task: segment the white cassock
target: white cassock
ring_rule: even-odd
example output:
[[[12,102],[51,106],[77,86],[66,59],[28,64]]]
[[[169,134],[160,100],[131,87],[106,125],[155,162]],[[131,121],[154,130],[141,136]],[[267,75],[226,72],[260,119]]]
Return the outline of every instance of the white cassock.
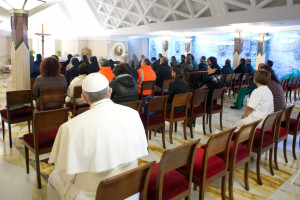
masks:
[[[49,163],[55,163],[55,170],[50,174],[48,182],[48,199],[94,199],[98,185],[103,180],[129,170],[138,166],[137,159],[148,154],[146,138],[144,128],[139,115],[137,111],[127,107],[113,103],[110,99],[104,99],[91,105],[90,110],[87,111],[65,123],[59,128],[49,160]]]

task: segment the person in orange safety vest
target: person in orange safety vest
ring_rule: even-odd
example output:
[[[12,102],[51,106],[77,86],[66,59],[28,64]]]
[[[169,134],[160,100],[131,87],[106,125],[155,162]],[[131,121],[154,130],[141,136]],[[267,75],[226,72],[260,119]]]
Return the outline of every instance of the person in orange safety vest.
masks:
[[[138,94],[142,93],[141,92],[141,88],[143,80],[144,81],[155,81],[156,79],[156,75],[153,69],[152,69],[150,60],[146,58],[144,58],[141,62],[141,66],[139,70],[138,71],[137,88]],[[144,90],[143,93],[143,95],[148,95],[152,94],[152,90]]]
[[[114,79],[115,75],[112,71],[112,70],[109,64],[109,61],[106,59],[100,58],[102,59],[99,59],[100,68],[99,72],[107,78],[110,83],[113,79]]]

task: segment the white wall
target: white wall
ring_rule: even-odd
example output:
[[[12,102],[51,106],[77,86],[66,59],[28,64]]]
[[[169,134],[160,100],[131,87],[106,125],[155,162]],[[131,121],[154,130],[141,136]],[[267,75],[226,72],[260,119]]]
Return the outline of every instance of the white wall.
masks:
[[[128,51],[129,63],[131,64],[133,60],[133,57],[134,55],[137,56],[138,62],[141,58],[141,55],[145,55],[146,59],[148,57],[149,41],[149,39],[147,38],[129,38],[128,43]],[[132,66],[135,67],[137,67],[136,66]],[[149,59],[151,59],[150,57]],[[136,61],[135,64],[136,65]]]
[[[80,56],[81,52],[79,52],[78,45],[78,40],[62,40],[62,50],[61,50],[63,55],[72,54],[72,55],[79,54]]]
[[[7,60],[10,59],[12,42],[11,39],[12,38],[8,36],[4,36],[0,35],[0,65],[7,64]]]
[[[98,60],[101,57],[107,58],[107,54],[108,50],[107,47],[108,45],[107,40],[87,40],[86,42],[87,48],[91,50],[92,56],[96,56]]]
[[[108,59],[117,60],[119,61],[121,57],[115,57],[114,54],[114,47],[119,44],[123,46],[123,52],[122,56],[127,56],[128,48],[128,41],[114,41],[110,40],[108,41],[108,45],[107,50],[108,48],[107,57]]]

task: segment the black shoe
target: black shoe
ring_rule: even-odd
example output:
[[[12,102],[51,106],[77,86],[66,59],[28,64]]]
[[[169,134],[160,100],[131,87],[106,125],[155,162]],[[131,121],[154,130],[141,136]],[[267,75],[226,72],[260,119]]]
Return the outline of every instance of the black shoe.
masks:
[[[231,109],[239,109],[235,106],[230,106]]]

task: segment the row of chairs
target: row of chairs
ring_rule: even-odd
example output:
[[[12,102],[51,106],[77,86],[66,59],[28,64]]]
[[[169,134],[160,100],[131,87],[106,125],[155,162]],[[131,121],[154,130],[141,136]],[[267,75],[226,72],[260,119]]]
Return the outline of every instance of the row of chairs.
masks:
[[[247,87],[251,81],[252,78],[250,74],[249,73],[245,73],[241,79],[241,73],[237,73],[235,74],[223,74],[222,77],[224,84],[224,88],[225,86],[226,90],[228,93],[229,98],[231,98],[231,89],[233,92],[234,99],[235,98],[235,94],[238,93],[239,89],[243,87]]]
[[[297,90],[298,92],[298,97],[300,100],[300,76],[298,76],[293,78],[291,84],[289,84],[290,80],[290,77],[287,78],[282,80],[281,83],[282,88],[285,93],[286,101],[287,103],[288,97],[289,96],[290,98],[290,102],[292,102],[291,95],[292,97],[292,92],[294,92],[294,101],[297,101]]]

